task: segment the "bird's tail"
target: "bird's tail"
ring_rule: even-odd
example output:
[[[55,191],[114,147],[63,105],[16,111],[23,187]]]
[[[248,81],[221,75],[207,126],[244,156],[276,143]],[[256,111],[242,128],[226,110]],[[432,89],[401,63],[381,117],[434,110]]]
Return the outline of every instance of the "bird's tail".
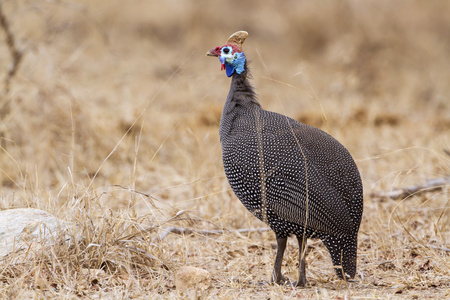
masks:
[[[345,237],[328,236],[322,240],[330,253],[333,264],[336,268],[336,272],[339,277],[343,279],[353,278],[356,274],[357,258],[357,235],[353,236],[343,236]]]

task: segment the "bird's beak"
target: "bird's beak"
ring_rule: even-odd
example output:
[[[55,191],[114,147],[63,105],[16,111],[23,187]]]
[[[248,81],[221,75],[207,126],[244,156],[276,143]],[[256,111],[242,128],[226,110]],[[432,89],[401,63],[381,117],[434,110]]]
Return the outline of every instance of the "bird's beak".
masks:
[[[206,56],[213,56],[218,57],[218,56],[217,52],[215,48],[213,48],[209,50],[206,54]]]

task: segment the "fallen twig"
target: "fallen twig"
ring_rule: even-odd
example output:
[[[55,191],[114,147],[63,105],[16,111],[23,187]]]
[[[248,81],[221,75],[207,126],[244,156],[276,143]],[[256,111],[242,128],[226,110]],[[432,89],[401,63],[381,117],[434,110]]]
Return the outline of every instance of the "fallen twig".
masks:
[[[231,233],[237,233],[244,234],[242,233],[263,232],[268,231],[271,229],[269,228],[261,228],[251,229],[245,228],[247,229],[227,230],[199,230],[195,229],[183,228],[175,226],[170,227],[164,229],[164,230],[159,237],[160,241],[167,237],[170,233],[181,234],[186,234],[184,235],[191,234],[210,235],[223,234],[228,232]]]
[[[450,177],[442,177],[444,178],[431,179],[427,180],[425,184],[419,185],[414,185],[403,188],[395,188],[391,190],[374,192],[370,195],[373,197],[378,198],[386,198],[395,199],[404,198],[411,195],[419,195],[423,193],[441,190],[445,185],[450,185]]]
[[[450,252],[450,249],[449,248],[441,247],[433,245],[430,245],[429,243],[428,247],[438,250],[448,252]]]

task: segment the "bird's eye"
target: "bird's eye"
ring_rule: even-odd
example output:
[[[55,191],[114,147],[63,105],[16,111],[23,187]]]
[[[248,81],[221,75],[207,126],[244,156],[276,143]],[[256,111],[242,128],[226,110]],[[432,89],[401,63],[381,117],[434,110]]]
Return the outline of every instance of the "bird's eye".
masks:
[[[224,48],[223,51],[223,53],[228,54],[230,50],[229,48]]]

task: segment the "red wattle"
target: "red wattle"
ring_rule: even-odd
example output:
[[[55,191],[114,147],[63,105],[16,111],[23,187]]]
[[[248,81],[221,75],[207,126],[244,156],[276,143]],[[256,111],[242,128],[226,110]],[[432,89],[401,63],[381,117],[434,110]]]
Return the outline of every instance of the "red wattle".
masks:
[[[221,70],[225,70],[225,64],[221,64]]]

